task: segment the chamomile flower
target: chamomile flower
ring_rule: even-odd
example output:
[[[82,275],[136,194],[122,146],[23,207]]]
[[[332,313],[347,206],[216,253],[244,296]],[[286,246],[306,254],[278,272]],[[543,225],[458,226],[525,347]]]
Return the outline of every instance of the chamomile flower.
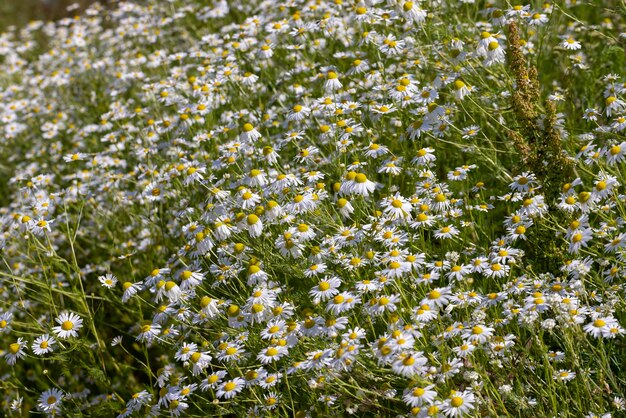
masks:
[[[31,346],[32,350],[33,350],[34,354],[40,356],[54,351],[54,346],[56,345],[56,341],[53,337],[48,334],[44,334],[36,338],[33,342]]]
[[[4,354],[5,360],[9,365],[14,365],[18,359],[25,357],[26,354],[24,350],[27,344],[27,343],[24,339],[20,337],[14,342],[9,344],[8,349]]]
[[[45,391],[39,396],[38,409],[48,414],[53,415],[58,414],[61,410],[62,402],[65,396],[61,390],[54,388]]]
[[[460,417],[465,415],[474,409],[475,395],[471,391],[467,390],[462,392],[453,392],[450,396],[445,402],[442,410],[446,416],[451,417]]]
[[[553,375],[553,379],[559,382],[563,382],[564,383],[574,379],[576,377],[576,373],[572,371],[561,369]]]
[[[393,362],[392,365],[392,370],[396,373],[402,376],[407,377],[412,377],[421,372],[427,361],[422,352],[408,352],[400,354]]]
[[[142,288],[142,281],[134,283],[129,281],[123,283],[122,288],[123,289],[122,302],[125,303],[132,297],[138,293]]]
[[[82,328],[83,320],[77,314],[70,312],[62,312],[55,320],[59,325],[52,328],[59,338],[64,339],[78,336],[78,331]]]
[[[118,281],[118,280],[113,274],[109,273],[108,273],[103,276],[98,277],[98,279],[104,288],[105,287],[111,289],[115,287]]]
[[[236,396],[244,387],[245,381],[239,377],[235,377],[234,379],[225,381],[220,384],[216,392],[217,398],[230,399]]]
[[[431,385],[426,385],[410,387],[405,390],[403,395],[403,399],[405,403],[411,407],[418,407],[424,405],[429,405],[433,403],[437,396],[437,392],[433,389],[436,385],[430,384]]]
[[[410,220],[411,216],[412,206],[405,198],[398,194],[394,196],[390,197],[383,200],[384,213],[388,215],[392,219],[405,219]]]

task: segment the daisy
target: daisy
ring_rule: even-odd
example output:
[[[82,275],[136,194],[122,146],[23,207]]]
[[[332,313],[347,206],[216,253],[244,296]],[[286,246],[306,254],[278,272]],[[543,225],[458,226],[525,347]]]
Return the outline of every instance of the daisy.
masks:
[[[275,386],[280,382],[281,378],[281,374],[279,373],[273,373],[269,374],[259,381],[259,386],[264,389],[268,389],[273,387]]]
[[[462,100],[465,96],[469,95],[471,91],[470,87],[467,86],[466,83],[459,79],[460,80],[456,80],[453,84],[454,90],[454,94],[457,99]]]
[[[583,326],[583,330],[595,338],[606,337],[610,332],[610,328],[616,325],[617,321],[611,317],[597,317],[591,322]]]
[[[415,229],[423,227],[432,227],[439,218],[439,217],[435,215],[431,215],[422,212],[417,215],[411,223],[411,227]]]
[[[59,413],[62,403],[64,397],[63,392],[56,388],[52,388],[42,393],[39,398],[38,408],[42,411],[51,415],[55,415]]]
[[[529,14],[528,19],[528,24],[531,26],[540,26],[544,24],[549,20],[546,14],[540,13],[536,13],[532,14]]]
[[[380,315],[386,312],[394,312],[397,308],[396,304],[400,301],[399,295],[392,294],[388,296],[385,295],[380,297],[371,299],[369,302],[369,306],[367,306],[367,310],[373,315]]]
[[[388,153],[390,151],[389,150],[386,146],[378,144],[379,143],[372,142],[365,148],[364,149],[364,155],[365,155],[372,158],[377,158]]]
[[[341,89],[342,85],[343,84],[339,81],[337,72],[333,71],[329,71],[326,75],[326,80],[324,83],[324,89],[325,89],[327,93],[331,93]]]
[[[65,339],[78,336],[78,332],[76,332],[82,328],[83,319],[74,313],[67,312],[63,312],[55,321],[60,325],[52,328],[59,338]]]
[[[420,24],[424,22],[427,16],[427,11],[419,7],[419,1],[405,1],[403,2],[399,2],[398,5],[401,9],[400,13],[407,21],[412,22],[416,24]]]
[[[18,359],[25,357],[26,354],[24,349],[28,343],[20,337],[16,342],[9,344],[9,349],[5,352],[4,356],[6,361],[8,365],[14,365]]]
[[[429,405],[433,403],[437,396],[437,392],[432,389],[436,386],[432,384],[430,385],[422,386],[418,386],[411,388],[406,388],[403,395],[403,399],[406,404],[412,407],[418,407],[422,405]]]
[[[34,220],[29,223],[29,228],[31,232],[35,235],[40,236],[44,235],[45,232],[51,232],[50,226],[55,220],[45,220],[43,217],[38,220]]]
[[[204,379],[200,385],[200,390],[205,391],[211,389],[215,390],[220,384],[222,380],[226,375],[226,371],[222,370],[214,372],[210,374]]]
[[[339,291],[339,287],[341,284],[341,280],[337,277],[332,277],[323,279],[314,287],[309,291],[309,294],[312,298],[315,303],[328,300],[334,297]]]
[[[485,342],[490,339],[493,333],[494,329],[483,325],[476,325],[471,328],[463,329],[462,336],[463,338],[471,342],[481,344]]]
[[[197,351],[192,353],[189,357],[189,361],[192,365],[192,375],[196,376],[204,372],[204,371],[210,364],[212,357],[206,353],[201,351]]]
[[[412,206],[405,198],[398,194],[396,194],[383,200],[384,213],[392,219],[404,219],[411,220],[411,214]]]
[[[447,225],[442,227],[434,232],[434,237],[438,239],[449,239],[454,237],[458,235],[460,232],[455,226],[451,225]]]
[[[472,343],[468,341],[460,345],[453,348],[453,352],[459,357],[461,358],[465,358],[467,357],[475,350],[476,346]]]
[[[123,289],[122,302],[125,303],[138,292],[142,289],[142,282],[140,281],[136,283],[128,282],[123,283],[122,287]]]
[[[577,50],[581,49],[581,45],[580,42],[576,41],[572,36],[568,36],[561,42],[560,46],[568,50]]]
[[[75,154],[70,154],[63,156],[63,160],[66,162],[72,162],[84,160],[88,155],[83,153],[73,153]]]
[[[274,44],[270,43],[266,43],[261,46],[257,53],[257,56],[262,59],[268,59],[272,57],[273,55],[273,50]]]
[[[392,370],[396,373],[405,377],[409,378],[414,376],[422,371],[423,367],[427,363],[427,359],[424,357],[422,352],[411,352],[407,353],[404,353],[397,357],[397,358],[392,364]]]
[[[259,217],[255,214],[249,214],[246,219],[246,227],[251,238],[259,237],[262,233],[263,229],[263,224]]]
[[[622,162],[626,154],[626,142],[622,142],[607,148],[604,154],[608,164],[611,165]]]
[[[161,325],[154,323],[149,322],[151,321],[147,321],[142,325],[140,329],[141,332],[137,335],[136,340],[142,342],[146,342],[150,343],[156,337],[160,334],[161,330]]]
[[[412,314],[412,318],[419,323],[427,323],[437,318],[438,316],[438,311],[427,304],[425,302],[416,308],[415,308]]]
[[[370,194],[373,193],[376,188],[376,184],[368,179],[366,175],[362,173],[350,172],[345,178],[349,181],[342,184],[340,190],[341,194],[343,188],[345,194],[353,194],[360,195],[364,197],[369,197]]]
[[[526,235],[528,225],[521,224],[514,227],[511,227],[507,228],[507,235],[513,242],[517,240],[518,239],[526,240]]]
[[[246,184],[250,187],[261,187],[265,186],[268,182],[267,176],[262,170],[256,169],[252,169],[248,174],[245,180]]]
[[[590,229],[579,229],[570,236],[568,252],[573,253],[577,253],[581,247],[587,247],[588,242],[592,239],[592,233]]]
[[[48,334],[45,334],[35,339],[31,347],[34,353],[39,356],[49,353],[54,351],[54,345],[56,344],[56,340]]]
[[[0,333],[2,333],[6,334],[10,333],[12,329],[11,324],[13,317],[13,313],[9,312],[5,312],[0,314]]]
[[[433,308],[437,309],[445,307],[449,303],[452,296],[451,288],[436,288],[430,291],[426,296],[420,303],[421,306],[425,304]]]
[[[535,175],[528,172],[523,173],[514,177],[512,182],[509,186],[513,192],[526,192],[537,185],[537,180]]]
[[[505,50],[502,46],[498,41],[493,41],[488,44],[485,56],[483,63],[486,67],[496,64],[500,64],[505,62]]]
[[[605,113],[607,117],[611,117],[615,113],[619,113],[623,112],[626,108],[626,102],[616,97],[611,95],[605,99]]]
[[[277,361],[282,357],[288,354],[286,347],[278,346],[271,346],[263,350],[257,355],[257,359],[263,364],[268,364]]]
[[[340,293],[336,295],[331,299],[327,305],[326,310],[330,312],[335,315],[338,315],[342,313],[350,310],[360,303],[361,301],[359,297],[352,294],[352,293],[346,291]]]
[[[567,382],[575,378],[576,377],[576,373],[575,372],[562,369],[561,368],[558,372],[553,375],[553,379],[560,382]]]
[[[304,120],[309,114],[311,111],[311,109],[305,106],[298,104],[294,106],[293,106],[292,110],[287,116],[287,120],[292,121],[296,121],[296,122]]]
[[[506,17],[510,18],[513,17],[522,17],[527,16],[530,12],[530,5],[516,5],[506,11]]]
[[[312,277],[316,276],[325,272],[327,268],[326,264],[322,263],[315,263],[317,264],[313,264],[306,269],[304,273],[305,277]]]
[[[499,262],[494,262],[486,268],[482,272],[486,277],[493,278],[501,278],[507,276],[511,268],[506,264],[502,264]]]
[[[98,277],[99,280],[102,285],[103,286],[109,289],[111,289],[115,287],[118,281],[118,280],[113,274],[109,273],[106,274],[106,275]]]
[[[462,392],[453,392],[449,398],[445,402],[443,407],[443,411],[446,416],[451,417],[460,417],[466,414],[474,408],[475,398],[474,394],[470,390],[466,390]]]

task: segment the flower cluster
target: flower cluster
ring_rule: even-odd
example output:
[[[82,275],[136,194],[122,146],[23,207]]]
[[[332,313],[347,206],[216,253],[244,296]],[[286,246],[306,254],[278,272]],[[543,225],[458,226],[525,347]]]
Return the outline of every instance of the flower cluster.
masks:
[[[31,407],[47,415],[153,416],[211,415],[292,416],[366,415],[432,417],[523,415],[543,416],[612,413],[624,409],[620,370],[624,355],[624,279],[626,272],[625,173],[626,77],[608,70],[625,22],[598,8],[573,19],[583,6],[545,4],[540,8],[497,1],[481,7],[472,1],[288,1],[284,2],[153,1],[89,7],[82,16],[53,23],[34,22],[19,31],[0,35],[0,170],[6,175],[0,181],[0,255],[0,343],[9,373],[4,380],[6,414],[21,414]],[[506,133],[516,128],[509,101],[518,91],[507,66],[507,23],[521,27],[524,55],[530,62],[549,53],[549,64],[539,68],[551,82],[541,86],[558,109],[555,123],[540,112],[536,123],[559,137],[576,169],[576,178],[563,178],[556,200],[545,194],[545,177],[525,167]]]

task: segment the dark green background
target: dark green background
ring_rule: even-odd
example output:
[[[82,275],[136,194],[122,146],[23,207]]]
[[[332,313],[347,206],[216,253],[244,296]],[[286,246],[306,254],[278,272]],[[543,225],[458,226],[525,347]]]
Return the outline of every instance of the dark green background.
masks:
[[[0,32],[5,32],[10,25],[22,26],[33,20],[52,20],[75,15],[87,5],[95,0],[0,0]],[[74,3],[81,4],[82,8],[72,12],[66,12],[66,7]]]

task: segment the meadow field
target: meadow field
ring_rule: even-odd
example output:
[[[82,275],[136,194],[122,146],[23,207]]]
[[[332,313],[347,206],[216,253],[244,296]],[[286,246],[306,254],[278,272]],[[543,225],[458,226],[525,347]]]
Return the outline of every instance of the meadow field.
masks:
[[[70,2],[3,0],[0,11],[0,415],[64,417],[586,417],[626,417],[626,1],[588,1],[376,0],[133,0],[68,6]]]

